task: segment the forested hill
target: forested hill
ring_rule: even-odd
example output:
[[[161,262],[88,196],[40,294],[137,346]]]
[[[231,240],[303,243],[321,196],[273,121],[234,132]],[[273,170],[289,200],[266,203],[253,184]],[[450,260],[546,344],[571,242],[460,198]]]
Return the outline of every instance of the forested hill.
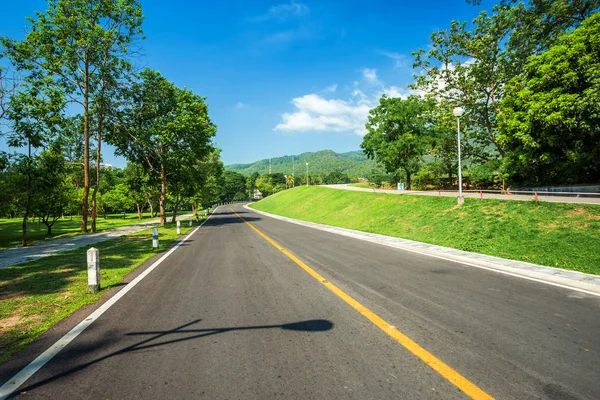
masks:
[[[272,173],[277,173],[292,174],[292,163],[295,163],[295,172],[297,175],[305,173],[306,169],[305,163],[309,162],[309,174],[323,175],[332,172],[339,172],[347,174],[350,177],[365,177],[370,175],[376,166],[375,161],[370,160],[360,151],[355,151],[344,153],[337,153],[331,150],[323,150],[316,152],[311,152],[303,153],[299,155],[278,157],[271,159],[272,167]],[[247,176],[255,172],[262,174],[268,173],[269,167],[269,159],[264,159],[250,164],[232,164],[225,167],[228,170],[238,172]]]

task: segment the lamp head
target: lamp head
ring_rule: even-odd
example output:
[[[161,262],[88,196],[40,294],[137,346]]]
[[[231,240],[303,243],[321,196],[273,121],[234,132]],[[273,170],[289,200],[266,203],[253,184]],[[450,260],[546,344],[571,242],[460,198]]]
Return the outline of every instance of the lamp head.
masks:
[[[454,116],[458,117],[460,118],[464,113],[464,109],[461,107],[455,107],[453,111]]]

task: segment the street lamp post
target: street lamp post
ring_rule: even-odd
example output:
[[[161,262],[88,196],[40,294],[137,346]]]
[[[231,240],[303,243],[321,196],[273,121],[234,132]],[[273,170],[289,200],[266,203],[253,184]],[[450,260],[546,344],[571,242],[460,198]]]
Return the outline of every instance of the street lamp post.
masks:
[[[461,107],[456,107],[453,111],[454,116],[457,117],[457,130],[458,152],[458,178],[459,192],[457,201],[459,205],[464,204],[464,198],[462,194],[462,181],[461,158],[461,145],[460,122],[460,118],[464,113],[464,109]]]
[[[306,162],[306,184],[307,188],[309,186],[308,175],[308,162]]]

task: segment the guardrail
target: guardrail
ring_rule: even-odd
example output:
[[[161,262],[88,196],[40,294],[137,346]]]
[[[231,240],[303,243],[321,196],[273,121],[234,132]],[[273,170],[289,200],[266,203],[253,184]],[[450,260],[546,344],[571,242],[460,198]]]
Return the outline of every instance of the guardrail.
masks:
[[[521,196],[532,196],[537,202],[541,196],[551,197],[566,197],[581,198],[600,199],[600,193],[580,192],[561,192],[539,191],[509,190],[494,190],[488,189],[474,190],[468,189],[470,190],[463,190],[463,193],[479,193],[481,199],[483,199],[485,193],[503,195],[510,196],[514,195]],[[458,194],[458,190],[437,190],[438,194],[445,193],[454,193]]]

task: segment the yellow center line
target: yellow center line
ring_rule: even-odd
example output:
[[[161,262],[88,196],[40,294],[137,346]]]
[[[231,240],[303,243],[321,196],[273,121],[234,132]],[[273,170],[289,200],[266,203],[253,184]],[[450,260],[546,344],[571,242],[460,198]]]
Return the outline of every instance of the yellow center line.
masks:
[[[436,357],[397,329],[393,327],[383,319],[326,279],[288,251],[238,214],[230,206],[230,210],[258,234],[288,257],[309,274],[317,280],[383,331],[426,364],[454,385],[472,399],[494,399],[492,397],[459,373]]]

